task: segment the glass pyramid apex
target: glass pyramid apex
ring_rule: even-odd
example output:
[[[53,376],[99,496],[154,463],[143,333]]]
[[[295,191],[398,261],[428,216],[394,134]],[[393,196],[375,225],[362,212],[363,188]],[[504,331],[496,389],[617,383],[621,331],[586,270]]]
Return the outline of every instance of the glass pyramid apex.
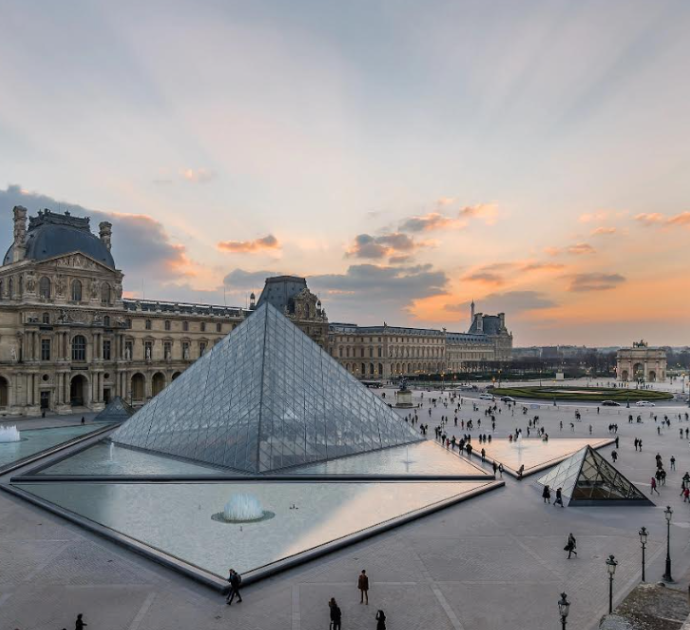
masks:
[[[119,444],[253,473],[261,473],[421,441],[421,437],[377,396],[361,384],[320,347],[269,303],[264,304],[119,428],[111,439]]]
[[[118,396],[116,396],[108,404],[94,419],[94,421],[115,422],[122,422],[128,420],[135,412],[132,407]]]
[[[653,505],[650,499],[628,480],[609,462],[589,445],[585,447],[561,463],[538,480],[539,484],[550,487],[553,493],[561,487],[564,504],[587,506],[620,504],[641,505]]]

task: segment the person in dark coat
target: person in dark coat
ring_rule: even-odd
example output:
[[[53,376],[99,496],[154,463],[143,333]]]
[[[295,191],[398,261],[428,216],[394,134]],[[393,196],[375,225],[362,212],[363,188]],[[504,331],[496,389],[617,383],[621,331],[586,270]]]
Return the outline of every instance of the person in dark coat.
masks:
[[[386,630],[386,622],[385,624],[386,618],[385,614],[382,610],[378,610],[375,618],[377,622],[376,629],[377,630]]]
[[[83,630],[88,624],[84,621],[83,620],[83,614],[79,613],[75,622],[75,630]]]
[[[562,508],[564,507],[562,497],[562,488],[558,487],[556,491],[556,498],[553,505],[555,506],[559,504]]]
[[[544,499],[544,503],[549,503],[550,505],[550,500],[551,494],[550,489],[548,485],[547,484],[544,488],[542,495],[543,499]]]
[[[358,581],[358,588],[360,591],[361,596],[360,603],[366,603],[368,606],[368,600],[369,580],[365,570],[362,570],[359,576]]]
[[[227,605],[231,605],[236,595],[237,597],[237,602],[240,603],[242,602],[242,598],[239,590],[241,585],[242,580],[240,574],[231,568],[229,571],[229,575],[227,579],[230,585],[230,590],[227,597],[226,601]]]
[[[568,551],[568,559],[570,559],[573,552],[577,557],[576,544],[576,540],[572,533],[569,533],[567,543],[564,550]]]
[[[336,602],[335,598],[331,598],[328,604],[330,611],[330,626],[331,630],[341,630],[341,626],[342,612]]]

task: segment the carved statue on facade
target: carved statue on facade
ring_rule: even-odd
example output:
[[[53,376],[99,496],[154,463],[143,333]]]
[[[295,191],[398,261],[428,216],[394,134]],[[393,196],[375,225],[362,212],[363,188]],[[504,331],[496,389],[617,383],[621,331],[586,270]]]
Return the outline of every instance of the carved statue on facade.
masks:
[[[27,292],[32,293],[35,291],[36,285],[35,276],[33,271],[29,271],[26,275],[25,286]]]
[[[59,297],[65,296],[64,295],[66,287],[66,282],[64,276],[58,275],[56,282],[56,295]]]

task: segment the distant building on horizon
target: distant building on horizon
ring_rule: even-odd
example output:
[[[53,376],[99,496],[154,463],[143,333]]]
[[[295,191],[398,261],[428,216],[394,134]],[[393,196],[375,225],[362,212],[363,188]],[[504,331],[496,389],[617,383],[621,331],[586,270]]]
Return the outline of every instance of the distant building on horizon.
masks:
[[[650,347],[646,341],[642,340],[632,344],[632,347],[618,349],[617,355],[617,377],[619,381],[640,383],[648,382],[666,381],[667,359],[666,349],[659,347]]]

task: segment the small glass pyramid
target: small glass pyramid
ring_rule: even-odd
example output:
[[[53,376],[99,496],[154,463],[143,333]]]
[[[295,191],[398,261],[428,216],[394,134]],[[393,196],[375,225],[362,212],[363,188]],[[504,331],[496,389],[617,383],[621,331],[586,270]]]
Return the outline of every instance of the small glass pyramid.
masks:
[[[113,422],[123,422],[129,419],[135,412],[133,408],[118,396],[116,396],[94,419],[94,421]]]
[[[319,346],[268,303],[264,303],[246,320],[118,429],[111,438],[115,443],[253,473],[261,473],[420,441],[421,437],[379,398],[363,386]]]
[[[538,480],[539,485],[548,486],[554,492],[561,487],[564,503],[573,506],[620,505],[654,505],[648,498],[590,446],[586,446],[564,461]]]

